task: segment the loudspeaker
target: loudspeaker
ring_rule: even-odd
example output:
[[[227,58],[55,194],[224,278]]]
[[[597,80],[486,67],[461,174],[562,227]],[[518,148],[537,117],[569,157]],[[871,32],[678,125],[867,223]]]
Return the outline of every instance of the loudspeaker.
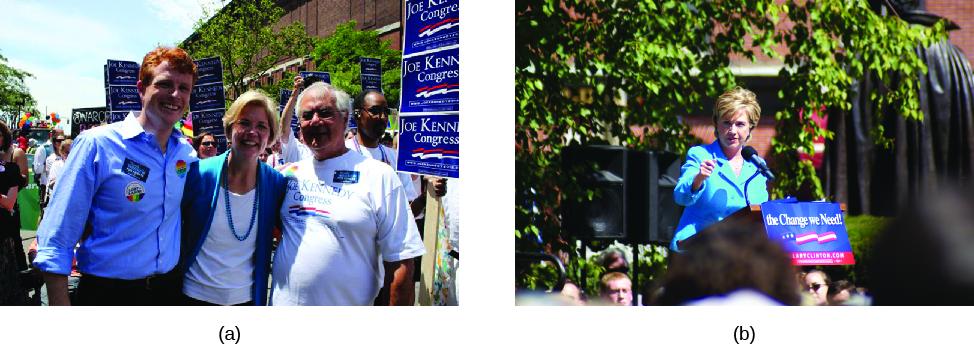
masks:
[[[563,227],[580,239],[623,239],[626,235],[626,202],[625,189],[627,166],[627,149],[623,147],[601,146],[569,146],[562,149],[564,172],[571,173],[571,168],[595,163],[597,170],[587,170],[577,179],[581,188],[598,190],[602,193],[591,200],[578,203],[570,199],[566,199],[563,217]]]
[[[581,187],[602,190],[601,197],[579,203],[566,199],[563,217],[565,229],[581,239],[615,239],[630,243],[668,245],[673,237],[684,207],[674,203],[673,190],[679,177],[682,163],[681,155],[671,152],[630,151],[623,147],[603,146],[570,146],[563,149],[563,162],[567,173],[573,167],[595,162],[599,170],[584,172],[578,179]]]
[[[627,207],[627,220],[628,229],[626,241],[634,243],[667,245],[671,242],[683,212],[684,207],[677,204],[672,194],[680,176],[682,163],[681,155],[673,152],[659,151],[654,152],[640,151],[628,151],[628,157],[629,169],[628,176],[634,178],[627,182],[627,194],[633,197],[628,200]]]

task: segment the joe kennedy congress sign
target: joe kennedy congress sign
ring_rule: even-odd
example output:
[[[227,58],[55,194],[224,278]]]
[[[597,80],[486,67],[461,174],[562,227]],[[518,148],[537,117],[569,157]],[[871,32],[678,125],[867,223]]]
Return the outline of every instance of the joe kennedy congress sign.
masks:
[[[796,203],[776,203],[772,201],[761,204],[763,219],[768,235],[771,239],[779,242],[789,254],[794,265],[850,265],[855,264],[851,247],[846,230],[845,223],[839,204],[814,202]]]
[[[430,112],[459,112],[459,48],[453,48],[414,57],[404,58],[402,74],[402,92],[401,113]]]

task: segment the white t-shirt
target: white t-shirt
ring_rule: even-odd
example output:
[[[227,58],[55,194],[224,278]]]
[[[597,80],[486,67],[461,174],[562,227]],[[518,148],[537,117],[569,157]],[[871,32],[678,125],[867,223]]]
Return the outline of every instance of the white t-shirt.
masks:
[[[52,184],[57,181],[57,177],[61,175],[61,170],[64,169],[64,160],[57,156],[51,163],[49,171],[47,174],[47,181],[43,184],[50,188]],[[50,191],[49,194],[53,194],[53,191]]]
[[[254,300],[252,295],[254,264],[254,256],[257,234],[257,216],[253,213],[255,189],[242,195],[230,192],[230,200],[235,232],[240,236],[245,236],[253,214],[255,225],[243,241],[238,240],[230,229],[227,216],[224,191],[221,184],[218,192],[216,209],[206,238],[197,256],[195,262],[189,269],[184,280],[183,293],[195,299],[221,305],[234,305]]]
[[[396,150],[381,144],[375,148],[370,148],[363,146],[356,147],[356,138],[346,139],[345,143],[347,148],[354,150],[367,157],[382,162],[389,164],[396,171],[398,155]],[[419,189],[414,186],[413,182],[412,175],[407,173],[397,173],[406,192],[407,200],[411,202],[419,196]]]
[[[289,165],[283,170],[287,181],[287,191],[280,213],[284,227],[282,239],[274,258],[271,305],[372,305],[382,285],[380,254],[385,261],[393,262],[418,257],[426,252],[417,230],[407,225],[413,221],[401,182],[389,166],[349,150],[341,156],[322,161],[308,159]]]
[[[313,158],[313,154],[308,146],[302,143],[295,138],[288,138],[286,142],[283,142],[283,148],[282,153],[285,164],[290,163],[299,162],[305,159]]]
[[[35,149],[33,165],[34,174],[41,174],[39,182],[46,182],[45,162],[46,164],[47,153],[45,145],[51,145],[49,141],[48,143],[38,145],[36,149]]]
[[[50,172],[54,162],[61,159],[57,155],[52,153],[45,159],[44,172],[41,177],[41,181],[46,185],[50,184],[49,183]]]

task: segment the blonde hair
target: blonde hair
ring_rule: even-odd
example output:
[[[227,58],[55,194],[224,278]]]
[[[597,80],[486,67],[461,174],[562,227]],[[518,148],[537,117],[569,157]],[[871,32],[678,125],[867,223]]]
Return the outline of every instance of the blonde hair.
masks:
[[[720,137],[718,130],[718,121],[723,117],[736,114],[739,110],[743,108],[749,120],[749,130],[748,137],[744,140],[748,142],[751,138],[751,134],[759,121],[761,109],[754,93],[739,86],[726,91],[718,98],[714,108],[714,113],[712,119],[715,137]]]
[[[266,113],[270,128],[270,135],[267,141],[268,145],[275,142],[278,138],[280,131],[279,117],[276,110],[278,106],[272,98],[260,91],[251,89],[243,94],[234,101],[223,118],[224,132],[228,140],[232,140],[232,126],[240,117],[244,108],[249,105],[253,105],[261,107]]]
[[[61,144],[59,148],[60,148],[60,151],[63,155],[64,150],[68,148],[69,152],[73,142],[72,139],[65,139]]]

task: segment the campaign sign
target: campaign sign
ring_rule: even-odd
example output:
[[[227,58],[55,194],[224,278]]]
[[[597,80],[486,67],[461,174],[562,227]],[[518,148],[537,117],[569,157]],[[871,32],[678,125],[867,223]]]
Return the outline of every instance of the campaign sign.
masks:
[[[109,86],[109,108],[113,111],[141,110],[141,99],[136,86],[132,85],[133,86]]]
[[[106,85],[136,85],[139,73],[139,66],[136,62],[126,61],[108,60],[106,66]]]
[[[225,98],[224,89],[222,84],[211,84],[209,85],[199,85],[194,87],[191,95],[190,96],[190,109],[196,111],[225,108]],[[194,125],[196,124],[194,119]]]
[[[407,56],[441,47],[459,44],[459,0],[406,0],[406,24],[403,51],[403,55]]]
[[[297,114],[292,114],[291,124],[290,124],[292,136],[295,138],[299,138],[298,137],[299,126]],[[284,103],[279,106],[279,113],[282,118],[283,116],[285,107]],[[294,113],[296,111],[292,110],[292,113]]]
[[[193,125],[194,136],[197,136],[204,132],[208,132],[214,135],[217,140],[217,148],[220,153],[224,152],[227,147],[227,142],[224,129],[223,120],[226,110],[221,108],[221,109],[198,111],[194,111],[190,113]]]
[[[78,108],[72,109],[71,116],[71,133],[76,136],[82,132],[91,128],[99,125],[103,122],[105,122],[109,112],[106,107],[94,107],[92,108]]]
[[[766,202],[761,205],[763,219],[768,235],[771,239],[779,242],[790,255],[793,265],[851,265],[855,264],[842,213],[839,204],[833,203],[810,202],[798,203],[770,203]]]
[[[130,112],[131,111],[111,111],[106,119],[106,123],[110,124],[113,123],[123,121],[125,118]]]
[[[459,111],[459,48],[454,48],[433,53],[403,59],[402,92],[401,113]]]
[[[381,76],[382,72],[381,65],[381,60],[377,58],[360,58],[360,75],[366,75]]]
[[[381,76],[365,75],[361,75],[361,85],[362,91],[371,91],[382,92],[382,80]]]
[[[223,78],[222,63],[219,57],[213,57],[209,58],[195,60],[198,71],[198,80],[196,81],[196,85],[203,85],[215,83],[223,83]]]
[[[279,90],[279,106],[283,108],[285,106],[293,91],[288,89],[283,88]]]
[[[305,71],[304,71],[298,73],[302,78],[307,79],[309,75],[317,78],[321,81],[323,81],[326,83],[331,84],[330,73],[328,72]]]
[[[400,125],[399,150],[397,166],[399,171],[443,177],[459,178],[459,114],[437,115],[425,115],[400,115]]]

